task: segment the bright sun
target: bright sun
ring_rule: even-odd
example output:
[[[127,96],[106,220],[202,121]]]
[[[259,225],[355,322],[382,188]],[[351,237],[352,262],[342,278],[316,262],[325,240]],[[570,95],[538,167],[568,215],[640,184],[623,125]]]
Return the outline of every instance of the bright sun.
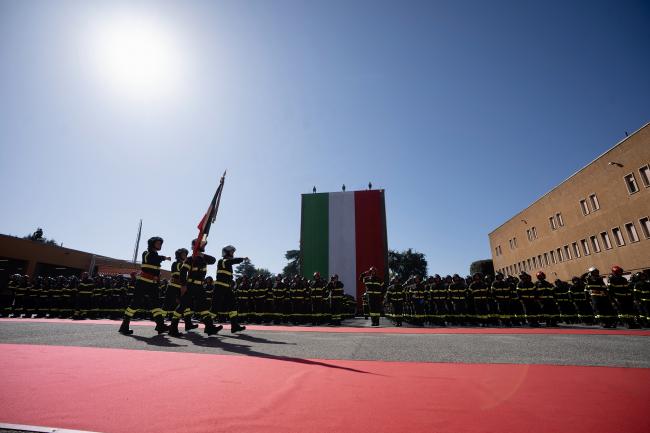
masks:
[[[89,47],[93,58],[93,63],[100,78],[101,85],[107,87],[116,96],[133,101],[160,102],[173,98],[178,93],[181,82],[183,65],[182,54],[177,38],[164,24],[148,16],[118,15],[94,23]]]

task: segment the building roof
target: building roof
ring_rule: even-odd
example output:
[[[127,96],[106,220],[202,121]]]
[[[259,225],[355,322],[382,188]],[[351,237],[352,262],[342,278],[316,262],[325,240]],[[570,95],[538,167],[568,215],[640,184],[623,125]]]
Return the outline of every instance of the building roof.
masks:
[[[583,167],[564,180],[546,193],[541,196],[516,214],[494,229],[488,234],[490,235],[498,230],[502,227],[507,224],[511,221],[518,218],[521,214],[544,198],[549,195],[557,189],[577,175],[598,160],[614,150],[619,146],[639,132],[650,125],[650,121],[632,133],[621,140],[615,145],[600,155]]]

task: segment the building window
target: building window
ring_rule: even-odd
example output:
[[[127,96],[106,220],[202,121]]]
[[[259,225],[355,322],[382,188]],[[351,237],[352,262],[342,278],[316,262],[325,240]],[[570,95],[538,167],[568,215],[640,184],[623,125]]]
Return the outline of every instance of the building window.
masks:
[[[639,237],[637,233],[636,229],[633,223],[626,223],[625,226],[628,236],[629,239],[631,243],[634,243],[639,241]]]
[[[590,212],[589,208],[587,204],[586,200],[582,199],[584,200],[580,200],[580,205],[583,215],[588,215]]]
[[[557,255],[559,262],[563,262],[565,259],[562,252],[561,248],[558,248],[556,249]]]
[[[593,194],[589,196],[590,201],[592,210],[595,211],[600,209],[600,207],[598,199],[596,195],[597,194]]]
[[[527,232],[527,236],[530,242],[531,241],[533,240],[531,231],[532,230],[528,229],[525,231]]]
[[[557,213],[556,216],[557,221],[559,226],[561,227],[565,226],[564,225],[563,219],[561,213]]]
[[[531,259],[527,259],[528,270],[532,270],[533,268],[531,266]]]
[[[650,165],[645,165],[639,169],[639,173],[642,181],[645,187],[650,187]]]
[[[646,217],[639,220],[640,225],[645,238],[650,240],[650,221],[648,217]]]
[[[612,229],[612,232],[614,236],[617,246],[621,247],[625,245],[625,242],[621,231],[619,227],[617,227]]]
[[[536,270],[538,267],[536,257],[532,257],[533,268],[534,267]]]
[[[549,266],[550,265],[548,255],[548,253],[544,253],[544,261],[546,266]]]
[[[601,234],[601,238],[603,242],[605,248],[608,250],[612,248],[612,245],[609,236],[607,232],[602,232]]]
[[[536,228],[533,226],[531,230],[532,232],[533,238],[536,239],[537,239],[537,235]]]
[[[542,256],[540,255],[539,254],[537,258],[538,260],[539,266],[540,268],[543,267]]]
[[[512,239],[509,240],[510,249],[513,249],[513,246]]]
[[[590,238],[593,248],[594,252],[597,253],[601,252],[601,249],[598,240],[596,236],[591,236]]]
[[[580,249],[579,248],[577,242],[573,242],[572,244],[574,255],[574,257],[579,258],[581,257]]]
[[[627,187],[629,194],[632,194],[638,192],[639,190],[635,177],[633,173],[630,173],[624,177]]]
[[[557,264],[557,262],[556,258],[555,253],[554,251],[550,251],[550,253],[551,259],[553,264]]]
[[[557,229],[556,222],[555,218],[553,217],[549,217],[549,220],[550,226],[552,230],[556,230]]]
[[[517,241],[515,236],[513,239],[513,241],[514,247],[517,248]]]
[[[587,242],[586,239],[583,239],[580,241],[583,249],[584,255],[586,256],[590,255],[590,250]]]
[[[566,260],[570,260],[572,259],[569,247],[570,246],[566,245],[564,247],[564,255],[566,258]]]

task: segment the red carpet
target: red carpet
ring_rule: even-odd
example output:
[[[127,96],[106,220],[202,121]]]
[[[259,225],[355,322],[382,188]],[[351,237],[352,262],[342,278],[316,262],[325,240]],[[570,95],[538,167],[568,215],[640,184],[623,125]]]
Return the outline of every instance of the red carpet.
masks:
[[[406,334],[571,334],[616,335],[650,336],[650,330],[631,330],[623,328],[613,329],[551,328],[407,328],[385,327],[372,328],[368,327],[345,327],[311,326],[246,325],[248,330],[265,331],[302,332],[358,333],[383,333]],[[75,321],[67,319],[24,319],[0,318],[0,325],[4,322],[44,323],[61,324],[110,325],[119,326],[120,321],[110,320],[89,320]],[[132,321],[131,326],[156,326],[152,321]],[[229,330],[229,325],[225,324],[224,328]]]
[[[105,432],[279,432],[388,432],[431,433],[494,432],[647,433],[650,429],[648,413],[650,369],[484,364],[453,364],[283,359],[112,349],[19,345],[0,345],[3,355],[0,359],[0,422],[48,426]]]

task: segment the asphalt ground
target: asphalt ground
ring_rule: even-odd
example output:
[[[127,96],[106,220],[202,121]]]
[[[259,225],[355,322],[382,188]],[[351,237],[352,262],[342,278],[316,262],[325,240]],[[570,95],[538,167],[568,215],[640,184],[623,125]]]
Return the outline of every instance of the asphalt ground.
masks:
[[[123,336],[117,332],[119,321],[114,325],[67,322],[49,323],[17,322],[0,323],[0,343],[11,344],[49,345],[220,354],[268,358],[361,360],[423,362],[536,364],[650,368],[650,337],[629,335],[521,334],[414,334],[364,333],[361,327],[358,333],[265,331],[257,330],[235,335],[224,329],[218,336],[208,337],[198,329],[177,338],[157,334],[151,326],[135,326],[133,336]]]

